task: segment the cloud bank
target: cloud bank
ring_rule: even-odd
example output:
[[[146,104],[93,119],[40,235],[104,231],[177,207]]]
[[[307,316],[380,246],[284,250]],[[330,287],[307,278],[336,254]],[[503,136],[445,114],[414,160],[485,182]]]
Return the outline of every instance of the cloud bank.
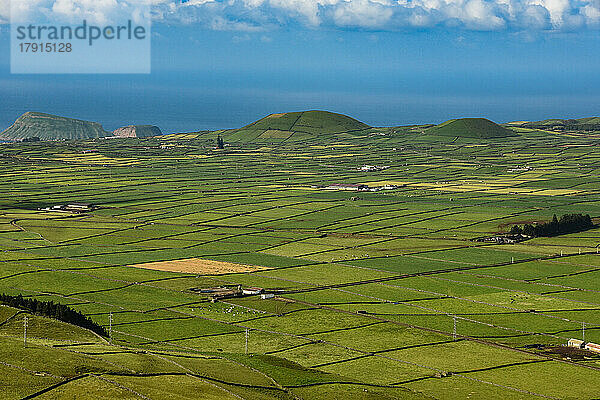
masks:
[[[130,10],[131,4],[141,1],[151,1],[153,21],[174,24],[196,24],[209,29],[227,31],[264,31],[286,26],[299,26],[311,29],[358,29],[387,31],[434,28],[439,27],[459,29],[489,31],[502,30],[525,31],[571,31],[600,28],[600,0],[13,0],[13,18],[25,18],[35,14],[67,21],[75,21],[85,19],[99,23],[104,23]],[[0,0],[0,23],[8,24],[10,12],[10,0]]]

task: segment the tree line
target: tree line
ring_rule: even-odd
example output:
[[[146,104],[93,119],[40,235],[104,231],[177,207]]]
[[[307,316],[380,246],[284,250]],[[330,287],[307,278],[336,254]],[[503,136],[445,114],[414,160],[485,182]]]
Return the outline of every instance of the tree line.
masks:
[[[518,235],[520,234],[532,237],[548,237],[571,233],[579,232],[593,228],[594,226],[592,219],[588,213],[588,215],[576,214],[566,214],[560,217],[560,220],[554,213],[552,221],[536,224],[515,225],[510,229],[510,234]]]
[[[0,294],[0,303],[15,308],[31,312],[33,314],[40,315],[52,318],[88,329],[104,337],[108,337],[108,333],[103,326],[99,325],[83,314],[65,305],[48,301],[40,301],[36,299],[24,298],[20,294],[16,296],[12,296],[4,294]]]

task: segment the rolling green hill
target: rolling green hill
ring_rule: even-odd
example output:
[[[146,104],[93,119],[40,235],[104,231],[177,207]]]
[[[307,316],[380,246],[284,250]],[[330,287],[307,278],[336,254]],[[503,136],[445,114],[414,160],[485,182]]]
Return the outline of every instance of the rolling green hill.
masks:
[[[600,117],[586,117],[588,118],[572,119],[549,119],[540,121],[526,122],[519,125],[524,128],[539,129],[561,131],[600,131]]]
[[[36,137],[42,140],[64,140],[85,139],[103,137],[109,135],[99,123],[74,119],[36,112],[27,112],[18,118],[14,124],[0,134],[0,140],[15,141]]]
[[[510,130],[484,118],[464,118],[460,119],[453,119],[433,127],[425,130],[427,134],[442,136],[474,138],[495,138],[515,136],[517,135]]]
[[[229,141],[270,141],[293,140],[301,140],[313,138],[317,135],[341,135],[358,132],[370,129],[368,125],[345,115],[324,111],[305,111],[303,112],[295,112],[272,114],[242,128],[217,132]]]

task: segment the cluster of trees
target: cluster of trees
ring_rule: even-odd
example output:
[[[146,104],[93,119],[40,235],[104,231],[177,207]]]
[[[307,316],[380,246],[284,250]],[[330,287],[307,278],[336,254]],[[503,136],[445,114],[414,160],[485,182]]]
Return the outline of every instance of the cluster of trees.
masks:
[[[549,237],[564,234],[580,232],[594,227],[593,221],[590,215],[574,214],[565,214],[558,219],[556,215],[554,215],[552,221],[534,225],[532,224],[526,224],[523,226],[515,225],[511,228],[510,233],[516,235],[520,234],[532,237]]]
[[[42,140],[38,137],[27,137],[23,139],[22,142],[38,142]]]
[[[220,149],[224,149],[224,142],[223,138],[219,135],[217,139],[217,148]]]
[[[576,131],[580,130],[585,131],[596,131],[600,130],[600,124],[588,122],[588,123],[575,120],[566,120],[564,126],[565,130],[569,130]]]
[[[4,304],[11,307],[25,310],[37,315],[45,316],[85,328],[90,330],[102,336],[107,337],[108,335],[104,327],[93,322],[90,318],[75,310],[67,306],[49,301],[40,301],[36,299],[23,298],[22,295],[12,296],[4,294],[0,294],[0,303]]]

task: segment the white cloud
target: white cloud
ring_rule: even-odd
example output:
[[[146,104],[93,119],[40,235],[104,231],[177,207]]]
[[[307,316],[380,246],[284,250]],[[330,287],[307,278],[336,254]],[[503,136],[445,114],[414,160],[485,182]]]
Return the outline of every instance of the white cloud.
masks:
[[[48,12],[47,8],[43,7],[47,4],[47,0],[28,0],[22,1],[10,0],[0,1],[0,15],[3,20],[21,21],[27,19],[31,15],[35,13],[44,13]]]
[[[291,17],[298,17],[308,25],[314,27],[320,25],[321,20],[318,14],[319,12],[319,1],[295,0],[270,0],[266,3],[259,0],[249,0],[248,5],[256,4],[259,6],[266,4],[275,9],[283,10],[288,12]]]
[[[566,12],[572,8],[569,0],[534,0],[529,4],[539,5],[545,8],[549,12],[552,24],[557,27],[560,27],[563,23],[563,18]]]
[[[394,12],[392,8],[379,2],[368,0],[350,0],[339,3],[334,11],[333,16],[336,25],[341,26],[375,28],[386,26],[392,17]]]
[[[139,21],[148,16],[142,15],[145,10],[150,8],[151,2],[160,6],[167,2],[163,0],[0,0],[0,19],[10,19],[15,22],[21,21],[34,22],[48,21],[66,23],[79,23],[85,19],[90,23],[99,24],[106,24],[117,19],[134,16]]]
[[[481,0],[470,0],[465,5],[463,19],[468,26],[475,29],[492,30],[498,29],[504,27],[506,23],[504,19],[496,15],[493,4]]]
[[[587,4],[586,6],[582,7],[582,13],[586,18],[589,24],[592,25],[600,25],[600,5],[600,1],[597,1],[596,4]]]
[[[107,24],[110,17],[120,11],[120,4],[115,0],[56,0],[51,9],[55,15],[64,20],[75,23],[82,20],[87,20],[91,23],[102,24]]]
[[[220,31],[236,31],[255,32],[265,30],[260,26],[251,24],[246,22],[240,21],[234,21],[224,18],[220,16],[215,16],[210,20],[209,27],[210,29]]]
[[[9,23],[10,15],[10,5],[9,0],[0,0],[0,24],[5,24]]]
[[[199,24],[209,29],[252,32],[266,30],[282,26],[299,25],[314,29],[321,27],[332,29],[392,30],[440,26],[449,28],[473,30],[497,30],[530,31],[592,29],[600,28],[600,0],[13,0],[16,5],[12,16],[17,18],[50,16],[55,19],[70,21],[80,21],[85,18],[92,23],[104,23],[117,16],[130,11],[136,2],[149,1],[153,4],[152,15],[153,20],[179,24]],[[0,0],[0,24],[6,24],[9,19],[10,0]]]

